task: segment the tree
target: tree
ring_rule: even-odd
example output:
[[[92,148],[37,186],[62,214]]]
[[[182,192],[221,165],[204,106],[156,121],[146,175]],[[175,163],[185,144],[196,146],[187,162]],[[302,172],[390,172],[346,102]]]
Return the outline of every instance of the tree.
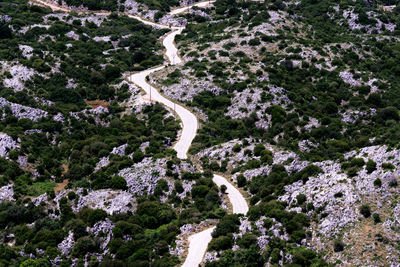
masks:
[[[306,202],[307,198],[306,195],[302,194],[300,194],[296,196],[298,206],[299,205],[301,205]]]
[[[247,181],[243,174],[240,174],[237,178],[237,183],[238,187],[244,187],[246,185]]]
[[[385,107],[387,108],[380,109],[378,113],[378,115],[381,119],[386,121],[391,119],[397,121],[400,119],[399,112],[397,108],[395,107]]]
[[[377,107],[381,107],[382,105],[382,101],[381,97],[379,93],[371,93],[368,97],[366,101],[366,104],[373,105],[371,106]]]
[[[381,179],[378,178],[374,180],[374,186],[377,187],[381,187],[382,186],[382,182]]]
[[[370,217],[371,213],[370,208],[370,206],[365,204],[366,205],[362,205],[360,208],[360,213],[366,218]]]
[[[230,236],[220,236],[220,237],[212,239],[210,243],[209,244],[208,250],[211,251],[215,250],[218,251],[228,249],[232,247],[233,243],[232,237]]]
[[[380,215],[378,213],[374,213],[373,216],[374,224],[380,223],[381,222]]]
[[[113,177],[111,181],[111,188],[114,189],[126,190],[127,188],[127,183],[125,179],[122,177],[117,175]]]
[[[375,162],[372,160],[368,160],[366,164],[366,169],[369,174],[376,170],[376,166],[377,166],[376,162]]]
[[[236,153],[241,151],[241,145],[239,144],[235,144],[232,149],[233,152],[237,152]]]
[[[17,253],[11,248],[8,245],[0,244],[0,259],[3,259],[9,261],[14,258],[17,257]]]
[[[12,33],[8,25],[1,22],[0,23],[0,39],[8,39],[12,38]]]
[[[60,201],[59,203],[61,215],[61,220],[64,222],[66,222],[73,218],[75,218],[75,214],[74,214],[70,205],[68,205],[67,200],[64,196]]]
[[[27,259],[18,266],[23,267],[49,267],[51,266],[48,260],[46,259],[41,259],[35,260],[31,259]]]
[[[225,194],[227,189],[227,186],[225,185],[221,185],[220,188],[220,192],[223,194]]]
[[[75,199],[76,197],[76,196],[75,192],[71,191],[70,191],[67,196],[68,196],[68,199],[71,200]]]
[[[73,248],[71,255],[74,257],[83,257],[88,252],[95,252],[97,249],[96,243],[94,241],[91,237],[86,237],[88,236],[78,239]]]
[[[105,76],[108,80],[111,80],[120,77],[121,73],[120,67],[116,66],[107,65],[105,68],[104,72]]]
[[[333,245],[334,251],[335,252],[340,252],[344,250],[344,243],[340,240],[335,240]]]
[[[255,156],[260,156],[262,151],[266,150],[265,149],[265,146],[262,144],[257,144],[254,148],[253,152]]]
[[[239,228],[240,221],[237,215],[231,214],[232,215],[227,215],[220,220],[212,234],[214,238],[236,232],[240,229]]]
[[[132,159],[134,163],[137,163],[142,161],[144,157],[144,155],[141,150],[139,150],[139,149],[135,151],[132,156]]]
[[[91,210],[88,212],[87,221],[92,227],[96,222],[104,220],[107,216],[107,212],[101,209],[94,209],[96,210]]]
[[[392,187],[397,187],[398,183],[396,179],[394,177],[393,179],[389,181],[389,186]]]
[[[176,192],[179,194],[185,191],[184,190],[182,183],[180,181],[176,181],[174,185],[175,187]]]
[[[73,219],[69,221],[68,221],[65,227],[69,230],[67,231],[73,231],[74,237],[75,240],[79,239],[79,238],[84,236],[87,235],[86,228],[86,226],[82,220],[77,219]]]

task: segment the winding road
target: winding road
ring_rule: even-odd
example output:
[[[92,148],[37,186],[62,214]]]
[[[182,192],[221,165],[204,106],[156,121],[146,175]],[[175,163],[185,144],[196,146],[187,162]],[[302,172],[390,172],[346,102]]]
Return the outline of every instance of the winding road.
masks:
[[[146,92],[146,98],[150,98],[152,101],[156,101],[163,104],[169,108],[175,111],[182,121],[182,131],[179,139],[173,148],[177,151],[177,157],[181,159],[186,159],[188,151],[192,142],[196,135],[198,127],[198,121],[195,115],[187,109],[177,103],[175,103],[161,95],[156,88],[152,87],[145,78],[150,74],[166,67],[167,63],[163,65],[133,74],[129,77],[129,81],[134,83]],[[202,261],[208,245],[212,238],[211,234],[215,228],[215,226],[192,235],[188,238],[189,244],[188,254],[182,267],[197,267]],[[146,20],[138,16],[128,15],[129,17],[134,18],[147,25],[159,28],[171,28],[172,32],[168,33],[163,40],[163,44],[166,49],[165,54],[170,64],[175,65],[183,62],[178,54],[178,50],[174,43],[175,36],[183,31],[184,27],[171,27]],[[237,189],[225,178],[219,175],[214,174],[213,181],[217,186],[225,185],[227,188],[226,192],[233,209],[233,214],[246,214],[249,208],[245,199],[238,189]],[[200,7],[204,7],[215,1],[204,1],[188,6],[172,10],[168,15],[176,15],[184,12],[194,6]],[[41,0],[32,0],[31,2],[50,7],[54,11],[72,12],[69,8],[63,7]],[[108,15],[110,12],[101,11],[99,12],[89,12],[99,14]],[[79,12],[82,13],[90,13],[88,12]]]
[[[165,65],[130,75],[129,80],[143,89],[151,100],[159,102],[172,109],[178,114],[182,122],[183,129],[180,137],[174,148],[177,152],[177,157],[183,159],[187,159],[187,154],[192,142],[196,135],[198,127],[198,122],[196,116],[187,109],[180,105],[169,100],[163,96],[153,87],[147,82],[146,77],[153,72],[163,69],[166,65]],[[211,234],[215,228],[215,226],[192,235],[188,238],[189,244],[188,254],[182,267],[197,267],[202,261],[208,245],[212,238]],[[214,174],[213,181],[217,186],[225,185],[227,188],[226,192],[231,203],[234,214],[246,214],[249,208],[245,199],[241,193],[225,178],[219,175]],[[171,33],[167,34],[162,43],[166,49],[165,54],[170,64],[174,65],[182,63],[182,59],[178,56],[178,50],[174,43],[175,36],[181,33],[184,27],[175,27]],[[191,7],[185,7],[174,10],[169,14],[179,14]],[[206,6],[210,2],[201,2],[193,6]]]

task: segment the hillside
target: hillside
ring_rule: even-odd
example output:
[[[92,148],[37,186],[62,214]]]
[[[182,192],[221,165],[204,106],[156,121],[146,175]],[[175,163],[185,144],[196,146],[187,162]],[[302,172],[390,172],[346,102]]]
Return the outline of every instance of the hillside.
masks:
[[[399,265],[400,211],[399,197],[400,153],[400,92],[399,63],[400,6],[389,0],[363,1],[248,1],[220,0],[208,2],[150,1],[14,0],[0,3],[0,266],[208,266],[395,266]]]

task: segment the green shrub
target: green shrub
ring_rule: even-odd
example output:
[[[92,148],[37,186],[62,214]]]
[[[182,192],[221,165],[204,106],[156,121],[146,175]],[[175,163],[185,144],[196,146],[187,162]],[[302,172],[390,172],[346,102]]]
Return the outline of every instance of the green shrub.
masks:
[[[235,144],[232,149],[232,151],[236,153],[240,152],[242,148],[240,144]]]
[[[382,163],[382,168],[385,170],[391,170],[395,169],[395,166],[393,164],[389,163]]]
[[[376,170],[376,166],[377,166],[376,162],[375,162],[372,160],[368,160],[366,164],[366,169],[368,173],[371,173]]]
[[[87,254],[85,253],[91,252],[95,252],[98,248],[96,244],[92,238],[88,237],[81,237],[83,238],[78,239],[73,247],[71,255],[74,257],[78,257],[78,258],[82,257]]]
[[[104,220],[107,216],[107,212],[101,209],[96,209],[94,210],[89,210],[87,218],[87,222],[88,222],[90,226],[92,226],[97,222]]]
[[[393,179],[389,181],[389,186],[392,187],[397,187],[398,183],[396,179]]]
[[[378,213],[374,213],[373,216],[374,224],[380,223],[381,222],[380,215]]]
[[[300,194],[296,196],[298,206],[299,205],[301,205],[306,202],[307,198],[306,195],[302,194]]]
[[[382,182],[381,179],[378,178],[374,180],[374,186],[377,187],[381,187],[382,186]]]
[[[67,193],[69,194],[67,195],[69,200],[72,200],[76,198],[76,196],[75,192],[71,191]]]
[[[334,240],[333,249],[334,247],[334,252],[340,252],[344,250],[345,244],[340,240]]]
[[[370,206],[365,204],[366,205],[362,205],[360,208],[360,213],[366,218],[370,217],[371,213],[370,208]]]
[[[231,248],[233,244],[233,241],[232,236],[221,236],[211,240],[210,244],[209,242],[208,250],[211,251],[216,251],[225,250]]]
[[[336,198],[339,198],[343,196],[343,193],[342,192],[338,192],[334,194],[335,199]]]
[[[241,175],[237,176],[237,183],[238,187],[244,187],[246,185],[247,181],[243,174],[239,174]]]

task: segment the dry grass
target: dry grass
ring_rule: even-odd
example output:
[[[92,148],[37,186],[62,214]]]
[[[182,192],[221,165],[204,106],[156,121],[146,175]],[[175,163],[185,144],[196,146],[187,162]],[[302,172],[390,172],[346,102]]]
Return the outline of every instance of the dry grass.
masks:
[[[101,100],[95,100],[91,101],[85,101],[86,104],[94,109],[100,106],[105,107],[103,108],[107,108],[109,105],[110,104],[106,102]]]
[[[63,182],[59,183],[57,183],[57,184],[54,188],[54,192],[57,193],[65,189],[66,186],[68,185],[69,181],[68,179],[64,179]]]

